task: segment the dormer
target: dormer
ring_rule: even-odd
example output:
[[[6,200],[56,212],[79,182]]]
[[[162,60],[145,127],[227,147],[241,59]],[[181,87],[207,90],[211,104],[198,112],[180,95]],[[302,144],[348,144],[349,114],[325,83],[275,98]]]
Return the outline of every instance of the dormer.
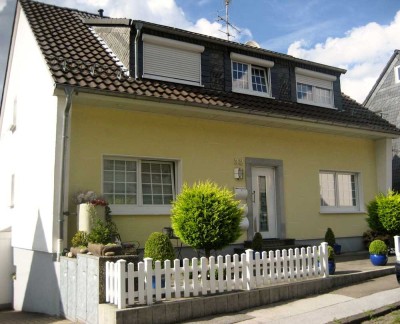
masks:
[[[295,69],[296,81],[296,94],[297,102],[305,104],[313,105],[328,108],[335,108],[334,94],[333,89],[333,82],[337,80],[336,76],[319,72],[314,71],[296,67]]]

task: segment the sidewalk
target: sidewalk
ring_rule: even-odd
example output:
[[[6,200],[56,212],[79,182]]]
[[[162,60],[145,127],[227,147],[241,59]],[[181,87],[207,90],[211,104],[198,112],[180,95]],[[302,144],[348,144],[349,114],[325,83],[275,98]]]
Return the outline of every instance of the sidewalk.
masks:
[[[345,323],[363,317],[367,318],[375,311],[380,311],[389,305],[394,305],[400,307],[400,286],[397,282],[394,272],[395,257],[390,257],[387,267],[376,267],[371,264],[367,253],[358,253],[356,254],[345,254],[337,257],[336,273],[333,277],[338,278],[338,283],[347,283],[349,278],[365,277],[366,274],[373,273],[376,278],[349,286],[335,288],[335,290],[318,295],[282,303],[277,303],[253,309],[245,310],[235,314],[228,314],[192,320],[185,323],[205,323],[211,321],[217,324],[241,323],[248,324],[271,322],[272,323],[326,323],[330,322]],[[47,323],[62,324],[72,323],[69,321],[46,315],[24,312],[0,311],[0,323],[12,324],[31,323],[43,324]]]

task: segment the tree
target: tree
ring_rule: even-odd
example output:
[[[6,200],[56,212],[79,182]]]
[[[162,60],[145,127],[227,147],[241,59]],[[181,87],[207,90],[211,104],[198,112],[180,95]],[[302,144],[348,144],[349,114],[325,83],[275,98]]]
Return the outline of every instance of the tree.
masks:
[[[237,240],[241,236],[240,224],[243,212],[238,206],[239,202],[234,199],[232,192],[225,188],[221,188],[216,184],[209,181],[196,183],[191,187],[185,184],[182,191],[177,197],[173,204],[171,215],[172,228],[181,241],[191,246],[195,249],[204,249],[207,259],[210,255],[211,250],[218,250]]]

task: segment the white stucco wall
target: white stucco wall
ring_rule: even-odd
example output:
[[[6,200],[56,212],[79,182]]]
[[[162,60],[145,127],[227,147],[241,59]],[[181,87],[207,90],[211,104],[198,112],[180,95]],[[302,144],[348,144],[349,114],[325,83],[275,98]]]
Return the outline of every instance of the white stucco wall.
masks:
[[[0,309],[12,305],[13,295],[12,290],[12,286],[13,282],[12,279],[13,269],[13,264],[11,242],[11,231],[0,231],[0,253],[1,257],[0,268]]]
[[[1,170],[1,191],[7,193],[0,199],[2,223],[11,223],[13,229],[12,246],[21,248],[47,252],[55,252],[55,246],[53,238],[54,230],[55,209],[57,205],[54,200],[55,182],[55,163],[57,112],[57,97],[53,96],[54,84],[42,55],[27,22],[25,15],[21,12],[18,23],[18,29],[5,96],[4,115],[2,119],[0,153],[2,157],[7,157],[2,161]],[[14,208],[10,208],[11,175],[15,174]],[[16,130],[12,132],[8,129],[13,119],[13,112],[15,104],[17,109],[16,118]]]

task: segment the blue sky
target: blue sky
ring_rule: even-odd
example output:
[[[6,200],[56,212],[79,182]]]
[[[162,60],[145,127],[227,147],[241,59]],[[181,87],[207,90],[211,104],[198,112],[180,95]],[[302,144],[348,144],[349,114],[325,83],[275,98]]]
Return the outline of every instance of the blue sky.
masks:
[[[348,71],[342,78],[342,90],[361,103],[374,83],[395,49],[400,49],[400,0],[337,0],[333,1],[321,0],[231,0],[229,10],[231,23],[241,30],[239,34],[232,30],[235,35],[234,41],[243,42],[251,39],[257,41],[263,48],[347,69]],[[224,38],[222,22],[217,20],[218,15],[225,16],[224,0],[57,0],[42,0],[44,2],[96,13],[99,8],[105,9],[105,15],[113,17],[122,17],[145,20]],[[15,5],[15,0],[0,0],[0,74],[1,85],[7,53],[8,38],[12,17],[12,9]]]

